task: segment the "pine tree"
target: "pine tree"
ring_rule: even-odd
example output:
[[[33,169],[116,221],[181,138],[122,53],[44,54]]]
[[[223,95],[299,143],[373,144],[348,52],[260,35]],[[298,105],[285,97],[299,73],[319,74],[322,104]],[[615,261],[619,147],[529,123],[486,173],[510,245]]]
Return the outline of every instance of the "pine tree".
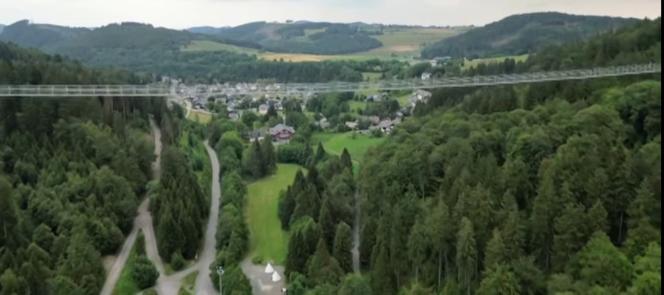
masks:
[[[427,259],[427,250],[429,246],[430,242],[430,238],[428,235],[428,229],[426,224],[423,220],[423,218],[418,218],[418,219],[410,230],[410,234],[408,238],[407,245],[408,255],[414,268],[416,281],[419,281],[419,274],[420,268],[424,263]]]
[[[262,150],[261,151],[261,146],[258,140],[254,140],[254,141],[248,149],[246,153],[243,157],[243,165],[245,173],[256,179],[263,177],[265,174],[265,168]]]
[[[288,245],[288,250],[286,260],[286,275],[289,275],[293,273],[305,273],[307,260],[315,251],[317,242],[320,238],[320,230],[318,226],[312,218],[308,216],[306,216],[297,220],[291,227],[291,234]]]
[[[0,176],[0,245],[1,245],[10,249],[14,249],[20,245],[21,234],[18,231],[18,223],[19,223],[15,201],[13,199],[12,192],[12,188],[9,182]]]
[[[516,295],[521,294],[518,281],[514,274],[509,269],[509,268],[502,264],[497,264],[490,270],[481,282],[476,294],[479,295]]]
[[[314,164],[320,163],[321,162],[327,158],[327,153],[324,148],[321,142],[319,142],[317,148],[315,155],[315,160]]]
[[[280,193],[278,205],[278,214],[280,221],[282,229],[287,230],[289,229],[291,217],[293,213],[296,204],[295,203],[294,193],[291,191],[291,187],[289,186],[286,191],[283,191]]]
[[[291,217],[291,224],[301,217],[308,216],[314,218],[318,218],[320,211],[320,198],[316,189],[313,185],[307,184],[303,191],[300,192],[296,197],[296,204],[295,208]]]
[[[324,240],[320,239],[317,244],[315,253],[308,263],[307,270],[308,278],[311,279],[314,285],[330,284],[334,285],[338,283],[343,275],[343,271],[336,260],[330,254]]]
[[[346,276],[342,282],[337,295],[371,295],[372,291],[369,283],[367,279],[366,279],[360,275],[354,274]]]
[[[472,222],[465,217],[461,221],[461,226],[457,236],[457,249],[456,262],[458,274],[457,276],[462,292],[471,295],[473,283],[476,278],[478,270],[478,256],[477,249]]]
[[[262,142],[261,147],[261,151],[263,163],[263,170],[265,175],[273,173],[276,169],[276,158],[275,151],[274,147],[272,143],[272,138],[268,135]]]
[[[504,264],[507,263],[509,258],[506,252],[505,245],[501,233],[500,229],[493,229],[492,237],[487,244],[484,256],[484,267],[485,271],[489,272],[491,271],[500,264]]]
[[[327,245],[333,245],[336,229],[336,223],[333,218],[330,206],[330,198],[327,194],[323,202],[317,220],[322,232],[323,238]]]
[[[605,287],[609,287],[618,290],[625,290],[631,281],[631,275],[633,271],[633,267],[625,255],[613,245],[606,234],[598,231],[577,255],[577,261],[575,261],[575,267],[572,268],[577,275],[585,283],[591,286],[595,285]]]
[[[347,149],[345,148],[344,148],[341,155],[340,160],[342,167],[350,169],[352,171],[353,164],[352,161],[351,157]]]
[[[353,270],[352,251],[353,244],[352,237],[351,227],[344,222],[340,222],[337,226],[334,240],[333,255],[338,262],[341,268],[347,273],[351,272]]]
[[[429,229],[433,247],[437,253],[437,289],[442,288],[442,284],[443,266],[445,271],[449,271],[449,254],[452,250],[452,241],[454,237],[453,223],[450,217],[449,210],[445,202],[441,199],[440,199],[437,206],[432,209],[432,211],[428,216],[427,226]]]
[[[582,205],[570,203],[565,208],[561,216],[556,218],[554,226],[555,230],[553,250],[553,264],[554,270],[559,271],[563,270],[566,265],[569,258],[584,246],[587,239],[587,235],[584,230],[585,222],[584,209]]]

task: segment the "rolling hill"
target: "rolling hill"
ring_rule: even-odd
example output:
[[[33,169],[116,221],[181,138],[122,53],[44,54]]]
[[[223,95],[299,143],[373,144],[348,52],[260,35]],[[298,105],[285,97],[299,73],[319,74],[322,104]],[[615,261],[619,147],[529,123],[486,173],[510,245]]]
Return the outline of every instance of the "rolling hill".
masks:
[[[526,54],[546,46],[583,40],[603,32],[613,30],[626,25],[636,23],[636,19],[617,18],[611,17],[574,15],[552,12],[536,13],[513,15],[496,22],[470,30],[462,34],[445,39],[426,47],[422,52],[422,57],[429,58],[449,56],[454,57],[468,57],[473,58],[506,55],[517,55]]]
[[[346,24],[319,22],[304,22],[282,23],[254,22],[230,28],[221,28],[201,27],[189,29],[193,32],[208,34],[220,37],[227,40],[255,43],[260,45],[263,49],[271,51],[289,53],[330,54],[341,54],[367,51],[382,46],[381,42],[372,36],[380,32],[379,27],[357,24]]]

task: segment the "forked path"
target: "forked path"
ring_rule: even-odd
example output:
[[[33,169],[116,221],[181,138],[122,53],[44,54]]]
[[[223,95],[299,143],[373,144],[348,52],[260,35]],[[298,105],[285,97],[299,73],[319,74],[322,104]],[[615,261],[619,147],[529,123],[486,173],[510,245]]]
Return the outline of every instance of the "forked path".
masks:
[[[210,277],[210,272],[209,265],[214,262],[216,254],[216,234],[218,223],[219,209],[221,196],[219,179],[220,169],[217,155],[214,149],[205,141],[204,143],[210,159],[212,169],[211,192],[211,204],[208,222],[205,234],[203,248],[197,264],[198,274],[195,285],[195,295],[211,295],[219,293],[214,288],[213,284]]]
[[[164,275],[164,268],[161,259],[156,251],[156,242],[154,238],[154,231],[152,228],[152,218],[148,209],[149,205],[149,198],[145,197],[138,209],[138,214],[134,221],[132,229],[130,233],[127,237],[111,268],[108,273],[104,284],[100,293],[102,295],[111,295],[115,286],[117,283],[130,254],[137,237],[138,231],[142,229],[144,231],[146,240],[146,251],[149,257],[155,264],[161,275]],[[162,147],[161,142],[161,131],[151,117],[150,122],[155,148],[154,152],[156,157],[152,165],[153,175],[153,179],[158,179],[160,172],[160,159]]]

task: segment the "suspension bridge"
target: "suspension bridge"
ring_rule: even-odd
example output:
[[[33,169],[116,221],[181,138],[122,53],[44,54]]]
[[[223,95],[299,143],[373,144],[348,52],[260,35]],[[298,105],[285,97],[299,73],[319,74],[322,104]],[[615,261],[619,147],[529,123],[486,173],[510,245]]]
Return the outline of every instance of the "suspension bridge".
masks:
[[[315,83],[235,83],[200,85],[178,85],[156,84],[132,85],[0,85],[0,97],[162,97],[217,96],[259,95],[304,95],[318,93],[372,91],[409,90],[504,85],[592,79],[609,77],[630,76],[661,73],[661,63],[650,63],[597,68],[491,75],[447,77],[425,80],[389,80],[370,82],[337,82]]]

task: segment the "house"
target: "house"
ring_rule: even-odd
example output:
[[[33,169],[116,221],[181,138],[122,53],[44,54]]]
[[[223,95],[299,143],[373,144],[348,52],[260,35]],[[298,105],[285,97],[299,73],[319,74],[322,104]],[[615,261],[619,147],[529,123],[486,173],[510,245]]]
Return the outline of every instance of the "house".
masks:
[[[426,80],[430,80],[432,76],[432,73],[428,72],[423,72],[421,76],[421,80],[425,81]]]
[[[329,122],[326,118],[322,117],[318,122],[315,123],[322,129],[325,129],[329,128],[331,124]]]
[[[283,124],[277,124],[277,125],[269,129],[269,133],[274,141],[279,142],[288,142],[294,136],[295,132],[294,128],[290,126]]]
[[[373,125],[378,125],[380,122],[380,117],[376,116],[369,116],[368,118],[369,122]]]
[[[264,115],[266,115],[268,113],[269,107],[267,104],[261,104],[258,108],[258,110],[259,114]]]
[[[395,123],[394,121],[387,119],[380,122],[377,127],[379,129],[384,133],[387,134],[391,133],[391,132],[396,124]]]
[[[367,96],[366,101],[369,102],[380,102],[386,99],[387,95],[386,93],[377,93],[379,94],[375,94]]]
[[[236,121],[240,119],[240,116],[238,112],[234,111],[230,111],[229,113],[228,111],[228,116],[230,120],[235,121]]]
[[[411,95],[410,100],[412,107],[416,107],[414,106],[419,102],[427,103],[432,96],[432,93],[428,91],[423,90],[419,89],[421,90],[417,90]]]
[[[345,126],[352,130],[354,130],[358,128],[359,123],[356,121],[347,121],[346,123],[345,121]]]

